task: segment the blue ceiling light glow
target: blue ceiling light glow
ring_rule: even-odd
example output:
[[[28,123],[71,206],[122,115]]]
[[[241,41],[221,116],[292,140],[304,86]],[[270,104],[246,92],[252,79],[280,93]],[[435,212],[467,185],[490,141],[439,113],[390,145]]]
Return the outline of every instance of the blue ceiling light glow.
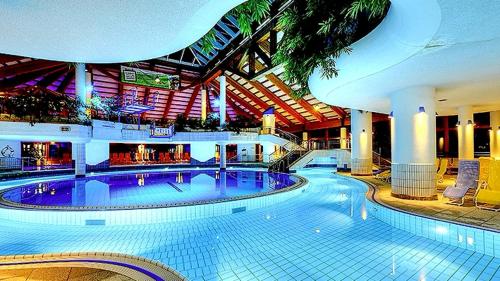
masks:
[[[425,110],[424,106],[420,106],[418,110],[420,114],[421,113],[425,113]]]

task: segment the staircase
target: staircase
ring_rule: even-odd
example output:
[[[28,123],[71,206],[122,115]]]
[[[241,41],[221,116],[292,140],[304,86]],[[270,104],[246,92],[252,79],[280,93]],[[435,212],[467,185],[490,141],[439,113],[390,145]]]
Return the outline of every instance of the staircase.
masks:
[[[385,158],[381,157],[380,153],[372,152],[373,165],[379,170],[387,170],[391,168],[391,161]]]
[[[284,131],[279,129],[275,129],[275,135],[287,141],[282,146],[287,151],[284,153],[280,153],[280,151],[276,151],[269,156],[270,161],[269,162],[268,170],[271,172],[289,172],[290,165],[309,152],[309,151],[301,145],[301,139],[293,134]]]

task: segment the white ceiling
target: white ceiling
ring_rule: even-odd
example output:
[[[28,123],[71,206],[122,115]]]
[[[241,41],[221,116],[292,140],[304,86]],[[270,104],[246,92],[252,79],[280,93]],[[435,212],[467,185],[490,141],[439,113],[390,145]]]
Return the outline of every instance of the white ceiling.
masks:
[[[321,78],[321,74],[317,71],[310,77],[309,84],[313,95],[322,101],[333,105],[386,113],[390,112],[390,95],[398,90],[414,86],[432,86],[436,88],[437,111],[441,115],[456,114],[458,106],[472,105],[475,112],[500,110],[500,16],[500,0],[392,0],[390,11],[382,23],[370,34],[353,45],[353,52],[349,55],[343,55],[338,59],[339,76],[329,80]]]
[[[20,1],[0,0],[0,53],[52,60],[74,62],[110,63],[136,61],[154,58],[172,53],[190,45],[200,38],[213,27],[224,14],[246,0],[150,0],[146,1],[128,0],[26,0]]]

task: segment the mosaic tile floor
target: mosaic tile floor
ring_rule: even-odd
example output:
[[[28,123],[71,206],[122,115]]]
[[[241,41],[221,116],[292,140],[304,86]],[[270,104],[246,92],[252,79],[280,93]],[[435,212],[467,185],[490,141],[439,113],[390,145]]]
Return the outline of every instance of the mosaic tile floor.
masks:
[[[355,177],[369,182],[377,187],[377,197],[383,202],[396,208],[416,213],[441,219],[449,220],[467,224],[480,226],[492,229],[500,230],[500,212],[496,212],[489,210],[482,210],[475,207],[471,196],[466,197],[468,198],[463,206],[459,206],[447,204],[448,200],[442,197],[442,193],[447,186],[454,185],[455,177],[446,175],[444,181],[437,184],[438,192],[438,200],[434,201],[420,201],[399,199],[391,196],[391,188],[390,183],[386,183],[371,177]]]
[[[116,273],[104,270],[88,268],[68,267],[60,267],[56,268],[14,269],[0,270],[0,280],[5,281],[38,281],[43,280],[66,281],[83,281],[87,280],[100,281],[134,281],[134,280],[126,276]]]
[[[480,254],[410,234],[375,219],[365,209],[365,188],[347,179],[336,176],[327,170],[315,168],[298,172],[310,180],[310,186],[304,194],[271,207],[220,217],[166,224],[127,226],[52,226],[14,223],[0,220],[0,254],[20,254],[54,252],[98,251],[117,252],[141,256],[160,261],[172,267],[191,280],[500,280],[500,259]]]

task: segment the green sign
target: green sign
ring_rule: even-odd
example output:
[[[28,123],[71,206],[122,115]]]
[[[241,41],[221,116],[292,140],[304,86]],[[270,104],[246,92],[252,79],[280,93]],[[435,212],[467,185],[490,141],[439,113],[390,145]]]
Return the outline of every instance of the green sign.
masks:
[[[172,90],[178,90],[180,83],[178,75],[171,75],[163,73],[125,66],[121,66],[121,82],[149,87],[162,88]]]

